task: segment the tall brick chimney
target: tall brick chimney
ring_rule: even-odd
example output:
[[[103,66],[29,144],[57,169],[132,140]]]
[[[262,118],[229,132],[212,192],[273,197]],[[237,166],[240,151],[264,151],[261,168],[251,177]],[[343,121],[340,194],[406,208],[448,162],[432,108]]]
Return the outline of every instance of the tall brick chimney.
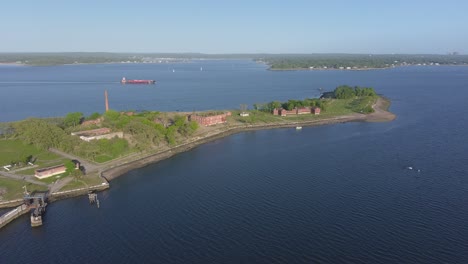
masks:
[[[109,109],[108,94],[107,90],[105,90],[105,91],[105,103],[106,113]]]

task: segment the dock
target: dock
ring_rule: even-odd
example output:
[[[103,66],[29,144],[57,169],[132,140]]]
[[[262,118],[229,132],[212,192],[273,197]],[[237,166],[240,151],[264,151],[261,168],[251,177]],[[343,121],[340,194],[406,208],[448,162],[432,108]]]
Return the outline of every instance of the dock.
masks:
[[[31,213],[30,219],[31,221],[31,226],[34,227],[41,226],[43,223],[43,216],[46,210],[48,196],[48,192],[36,192],[32,194],[27,193],[24,197],[25,205],[29,206],[30,209],[34,209]]]
[[[100,203],[98,198],[97,197],[97,193],[93,192],[89,192],[88,195],[90,205],[91,204],[96,204],[97,208],[101,207],[100,206]]]
[[[20,205],[6,213],[0,216],[0,228],[5,226],[12,221],[25,214],[31,213],[30,219],[31,221],[31,226],[34,227],[42,225],[42,217],[45,212],[46,206],[47,206],[48,192],[36,192],[29,194],[26,189],[23,200],[23,204]],[[34,210],[31,212],[32,208]]]
[[[61,198],[72,197],[88,193],[88,196],[90,204],[96,205],[98,209],[101,205],[96,192],[110,188],[107,182],[99,185],[87,187],[88,188],[81,188],[73,190],[48,193],[50,192],[39,192],[29,193],[25,187],[22,187],[25,189],[23,199],[8,201],[7,204],[16,207],[0,216],[0,229],[2,228],[14,220],[25,214],[30,213],[31,226],[34,227],[41,226],[44,220],[43,217],[45,213],[48,203]]]

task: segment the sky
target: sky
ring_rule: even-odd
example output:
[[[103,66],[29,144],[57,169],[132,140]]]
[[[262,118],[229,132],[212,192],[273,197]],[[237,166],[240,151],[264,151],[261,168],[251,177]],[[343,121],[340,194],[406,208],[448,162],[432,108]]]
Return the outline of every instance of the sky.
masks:
[[[75,1],[53,0],[19,0],[15,1],[3,1],[0,5],[0,52],[170,52],[233,53],[415,53],[445,54],[451,52],[468,53],[468,1],[400,0],[385,1],[375,0],[329,1],[299,0],[255,0],[243,1],[203,0],[193,1],[171,0],[161,1],[83,0]]]

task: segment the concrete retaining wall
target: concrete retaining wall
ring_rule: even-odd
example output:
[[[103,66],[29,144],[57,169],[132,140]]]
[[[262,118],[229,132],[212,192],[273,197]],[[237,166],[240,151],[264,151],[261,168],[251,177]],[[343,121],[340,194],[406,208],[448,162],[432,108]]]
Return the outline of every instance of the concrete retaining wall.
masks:
[[[0,217],[0,228],[4,227],[6,225],[12,221],[20,216],[29,212],[29,207],[23,204],[14,209],[13,209],[10,211],[1,216]]]
[[[9,208],[18,206],[22,204],[23,203],[23,199],[18,199],[14,200],[11,200],[3,202],[0,202],[0,208]]]
[[[99,191],[104,190],[109,188],[109,184],[107,183],[101,183],[103,184],[88,187],[86,188],[81,188],[72,190],[55,192],[50,194],[49,196],[49,200],[50,202],[55,201],[61,199],[69,198],[87,194],[91,191]]]

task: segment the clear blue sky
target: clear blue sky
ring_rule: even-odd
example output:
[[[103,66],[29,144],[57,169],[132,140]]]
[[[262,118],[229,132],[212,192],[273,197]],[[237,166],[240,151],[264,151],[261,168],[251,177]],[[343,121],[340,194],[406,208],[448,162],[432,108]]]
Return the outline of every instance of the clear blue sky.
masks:
[[[81,0],[72,1],[62,0],[20,0],[16,1],[3,1],[0,7],[0,52],[26,52],[30,51],[47,52],[83,51],[134,52],[192,52],[215,53],[444,53],[455,51],[468,54],[468,1],[402,0],[383,1],[377,0],[321,1],[267,0],[214,0],[184,1],[180,0],[152,1],[135,0],[131,1]]]

